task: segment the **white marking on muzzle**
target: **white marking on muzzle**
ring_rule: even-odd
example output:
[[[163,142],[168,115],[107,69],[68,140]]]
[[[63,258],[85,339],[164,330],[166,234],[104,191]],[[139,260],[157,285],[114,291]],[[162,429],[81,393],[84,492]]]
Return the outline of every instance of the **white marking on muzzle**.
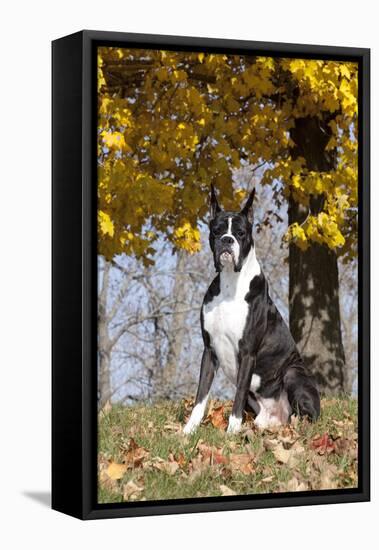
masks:
[[[232,217],[228,217],[228,228],[227,233],[225,233],[221,238],[221,242],[224,237],[230,237],[233,239],[233,243],[231,247],[233,254],[235,263],[237,264],[239,260],[240,251],[240,247],[238,242],[237,240],[232,233]],[[222,261],[222,256],[221,259]]]

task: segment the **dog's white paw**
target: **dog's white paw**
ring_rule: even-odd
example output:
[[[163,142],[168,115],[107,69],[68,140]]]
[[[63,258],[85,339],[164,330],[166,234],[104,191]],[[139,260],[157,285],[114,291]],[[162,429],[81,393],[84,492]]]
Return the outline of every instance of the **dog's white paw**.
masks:
[[[241,428],[242,422],[242,418],[234,417],[236,416],[232,415],[229,418],[228,428],[227,429],[227,433],[234,434],[239,432]]]
[[[189,435],[195,432],[199,425],[199,424],[188,421],[184,428],[183,427],[183,432],[185,435]]]
[[[186,424],[183,430],[183,434],[191,434],[197,429],[201,422],[203,418],[208,398],[208,394],[202,401],[195,405],[194,409],[192,411],[191,415]]]

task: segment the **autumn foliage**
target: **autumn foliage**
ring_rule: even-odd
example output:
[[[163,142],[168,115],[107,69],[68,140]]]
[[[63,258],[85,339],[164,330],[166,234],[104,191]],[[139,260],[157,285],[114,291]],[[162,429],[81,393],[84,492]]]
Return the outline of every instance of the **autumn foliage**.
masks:
[[[311,196],[324,195],[322,210],[316,213],[310,211],[304,222],[291,224],[283,238],[296,243],[304,251],[312,242],[323,243],[345,257],[355,254],[357,203],[357,126],[358,68],[356,63],[209,53],[127,49],[101,47],[98,51],[98,200],[99,252],[108,259],[119,253],[133,254],[147,265],[154,261],[154,243],[162,234],[174,247],[196,252],[200,247],[199,221],[207,218],[209,186],[212,182],[221,192],[223,206],[228,209],[238,208],[250,182],[240,187],[233,185],[233,170],[245,165],[263,168],[263,184],[273,187],[277,206],[290,197],[307,208]],[[332,170],[310,170],[303,157],[294,155],[293,129],[297,119],[309,117],[319,120],[327,135],[325,152],[335,159]]]

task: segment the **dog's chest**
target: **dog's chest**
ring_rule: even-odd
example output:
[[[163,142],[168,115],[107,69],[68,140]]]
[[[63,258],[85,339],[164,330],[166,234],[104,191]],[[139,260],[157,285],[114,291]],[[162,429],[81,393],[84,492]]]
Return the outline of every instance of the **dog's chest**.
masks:
[[[242,277],[238,281],[233,280],[234,272],[230,279],[230,284],[228,284],[228,275],[224,274],[224,281],[222,281],[220,294],[214,297],[212,301],[204,305],[203,314],[204,324],[204,328],[209,334],[212,346],[215,351],[221,367],[227,377],[234,383],[236,383],[239,343],[243,335],[249,310],[249,306],[245,299],[245,297],[249,289],[249,281]]]

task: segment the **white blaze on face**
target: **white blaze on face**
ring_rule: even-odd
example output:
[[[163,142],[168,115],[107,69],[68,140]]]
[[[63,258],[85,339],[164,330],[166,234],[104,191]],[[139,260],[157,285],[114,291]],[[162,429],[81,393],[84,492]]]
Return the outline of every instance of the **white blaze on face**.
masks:
[[[228,217],[228,228],[227,233],[225,233],[221,238],[221,242],[224,237],[231,237],[233,240],[231,247],[233,253],[235,265],[239,262],[240,248],[238,241],[237,240],[232,233],[232,217]],[[231,259],[229,254],[225,253],[223,253],[220,258],[222,265],[224,265],[228,263],[232,263],[232,257]]]

